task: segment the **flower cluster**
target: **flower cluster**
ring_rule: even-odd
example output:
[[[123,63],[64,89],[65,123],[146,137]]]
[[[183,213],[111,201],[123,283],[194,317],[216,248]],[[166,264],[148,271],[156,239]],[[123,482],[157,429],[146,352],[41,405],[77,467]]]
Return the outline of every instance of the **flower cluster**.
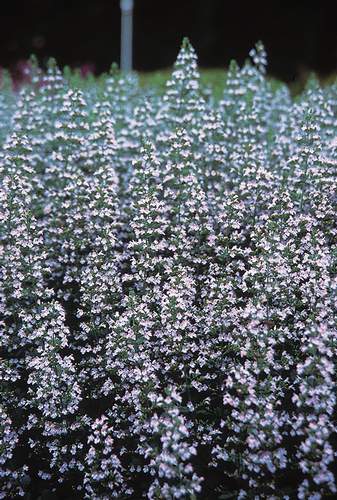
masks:
[[[141,89],[135,76],[123,75],[114,67],[103,83],[78,89],[51,59],[45,72],[32,65],[32,80],[15,95],[5,80],[0,95],[0,498],[140,499],[321,498],[336,494],[337,446],[336,212],[337,164],[337,85],[323,88],[312,78],[302,94],[293,100],[285,85],[273,86],[266,77],[267,58],[263,45],[259,42],[242,68],[233,62],[226,75],[222,99],[216,103],[200,84],[196,53],[185,39],[164,93]]]

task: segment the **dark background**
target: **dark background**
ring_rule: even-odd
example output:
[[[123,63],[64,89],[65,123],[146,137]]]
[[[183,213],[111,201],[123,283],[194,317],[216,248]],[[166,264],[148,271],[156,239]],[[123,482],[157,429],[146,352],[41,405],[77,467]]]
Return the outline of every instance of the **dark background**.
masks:
[[[337,0],[296,1],[292,0],[247,1],[237,0],[135,0],[134,19],[134,65],[137,70],[154,70],[170,66],[174,62],[182,37],[187,35],[198,52],[200,65],[204,67],[226,67],[232,57],[241,62],[246,58],[251,47],[260,39],[265,43],[269,57],[269,73],[290,82],[312,69],[324,76],[337,70],[337,39],[336,35],[337,15]],[[119,0],[2,0],[0,4],[1,19],[0,40],[0,66],[15,68],[33,52],[43,64],[48,56],[54,56],[60,65],[83,66],[92,68],[97,74],[108,69],[113,61],[119,62],[120,40],[120,15]]]

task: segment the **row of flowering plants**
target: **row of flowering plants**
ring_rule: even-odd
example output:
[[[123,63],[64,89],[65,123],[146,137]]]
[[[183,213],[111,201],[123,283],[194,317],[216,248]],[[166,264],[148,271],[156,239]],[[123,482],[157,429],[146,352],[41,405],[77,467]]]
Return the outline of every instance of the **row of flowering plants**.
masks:
[[[15,95],[5,81],[0,96],[0,498],[55,499],[264,499],[317,499],[336,496],[337,435],[336,376],[337,362],[336,297],[336,245],[337,85],[323,88],[312,78],[303,93],[294,100],[284,85],[273,90],[266,76],[266,55],[262,44],[257,44],[242,68],[233,62],[228,71],[222,100],[216,102],[200,86],[196,55],[185,39],[163,95],[139,87],[135,75],[123,75],[114,67],[103,85],[76,89],[52,60],[44,73],[35,65],[31,70],[31,82]]]

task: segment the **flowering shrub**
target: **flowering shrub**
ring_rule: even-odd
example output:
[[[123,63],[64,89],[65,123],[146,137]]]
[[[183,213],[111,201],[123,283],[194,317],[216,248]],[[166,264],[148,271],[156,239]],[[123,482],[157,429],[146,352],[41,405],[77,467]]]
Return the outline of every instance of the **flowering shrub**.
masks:
[[[336,406],[337,336],[336,325],[336,242],[337,86],[322,88],[312,79],[302,95],[293,101],[285,85],[273,90],[266,78],[266,53],[258,43],[243,67],[231,64],[221,102],[214,102],[200,87],[196,55],[185,39],[164,95],[139,89],[136,77],[120,74],[114,67],[103,88],[73,89],[52,60],[45,74],[35,66],[31,83],[14,96],[7,83],[0,94],[0,177],[0,309],[1,315],[0,498],[168,499],[179,498],[318,498],[336,494],[337,417]]]

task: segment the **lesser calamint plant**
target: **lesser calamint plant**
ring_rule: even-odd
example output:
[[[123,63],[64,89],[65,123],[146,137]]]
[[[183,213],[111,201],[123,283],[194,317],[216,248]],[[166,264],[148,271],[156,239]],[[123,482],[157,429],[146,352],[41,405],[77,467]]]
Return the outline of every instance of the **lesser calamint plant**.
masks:
[[[15,95],[6,82],[0,93],[0,483],[0,498],[156,499],[293,498],[323,498],[336,495],[336,282],[337,257],[336,248],[336,84],[322,89],[314,78],[294,101],[285,85],[274,89],[266,75],[266,54],[261,42],[250,52],[251,59],[241,67],[232,62],[225,78],[221,101],[207,99],[200,83],[196,53],[185,39],[163,95],[140,87],[135,76],[122,74],[115,67],[103,82],[75,88],[69,69],[62,74],[52,59],[45,73],[33,63],[30,82]]]

